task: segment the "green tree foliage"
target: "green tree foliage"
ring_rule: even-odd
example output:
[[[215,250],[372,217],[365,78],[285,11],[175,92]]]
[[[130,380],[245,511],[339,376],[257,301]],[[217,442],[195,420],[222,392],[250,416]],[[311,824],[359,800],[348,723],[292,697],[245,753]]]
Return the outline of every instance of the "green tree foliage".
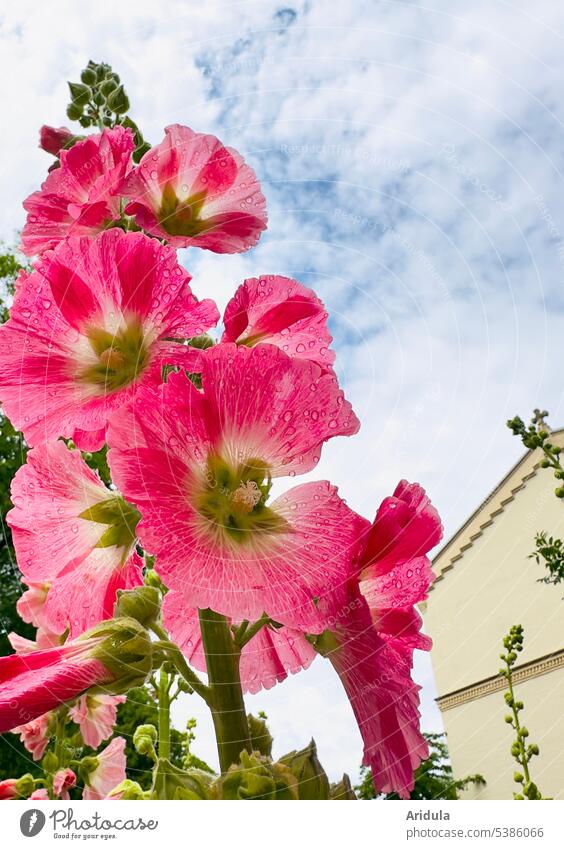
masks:
[[[454,800],[459,798],[459,791],[466,789],[470,784],[483,785],[486,781],[481,775],[477,774],[460,779],[454,779],[447,746],[444,734],[429,733],[424,735],[429,745],[430,754],[427,760],[421,762],[414,775],[415,781],[414,788],[410,795],[411,800],[437,799]],[[398,800],[399,796],[394,793],[377,796],[374,789],[370,768],[361,767],[361,782],[355,789],[359,798],[366,800],[378,799],[391,800]]]

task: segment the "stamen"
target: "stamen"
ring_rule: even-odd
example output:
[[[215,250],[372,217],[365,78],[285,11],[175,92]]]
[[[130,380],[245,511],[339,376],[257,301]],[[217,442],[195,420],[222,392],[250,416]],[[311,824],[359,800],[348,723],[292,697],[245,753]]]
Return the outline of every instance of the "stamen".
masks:
[[[261,499],[262,494],[257,484],[254,480],[250,480],[241,483],[239,487],[231,493],[231,501],[239,506],[239,509],[243,509],[245,513],[250,513],[254,509]]]

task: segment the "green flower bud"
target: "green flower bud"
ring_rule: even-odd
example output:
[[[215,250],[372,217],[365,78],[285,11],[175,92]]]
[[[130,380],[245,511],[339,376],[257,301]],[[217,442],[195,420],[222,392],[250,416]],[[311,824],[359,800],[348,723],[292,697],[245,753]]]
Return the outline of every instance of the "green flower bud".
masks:
[[[81,76],[81,80],[85,85],[90,86],[94,85],[97,79],[95,71],[91,68],[87,67],[86,69],[82,71]]]
[[[529,736],[529,732],[527,728],[526,727],[522,727],[519,732],[521,737],[524,738],[528,737]]]
[[[331,784],[330,788],[329,797],[332,800],[350,800],[357,799],[356,795],[353,789],[348,775],[344,773],[340,782]]]
[[[79,106],[71,102],[67,108],[66,112],[67,116],[70,120],[79,120],[82,115],[82,107]]]
[[[117,596],[117,601],[114,608],[114,615],[116,618],[125,617],[130,617],[136,620],[142,625],[146,626],[155,621],[160,613],[160,593],[156,588],[149,586],[139,586],[134,589],[126,591],[118,591]]]
[[[201,800],[210,798],[210,789],[214,776],[202,770],[193,768],[187,770],[183,770],[175,766],[167,759],[159,758],[154,775],[154,786],[162,789],[158,798],[167,799],[180,799]]]
[[[531,756],[535,756],[539,755],[539,746],[536,744],[530,744],[528,747],[528,752]]]
[[[280,759],[280,763],[284,763],[298,780],[298,792],[300,800],[319,799],[325,800],[329,798],[329,782],[326,774],[318,759],[315,741],[312,739],[309,745],[302,750],[291,752]]]
[[[272,753],[273,738],[270,733],[264,719],[256,717],[249,713],[248,718],[248,722],[251,741],[252,749],[259,752],[265,756],[270,757]]]
[[[557,498],[564,498],[564,487],[557,487],[555,490],[555,494]]]
[[[149,757],[156,761],[156,757],[155,744],[158,738],[157,729],[152,724],[146,724],[137,727],[133,736],[133,745],[138,753]]]
[[[43,770],[47,773],[52,774],[56,771],[59,766],[59,762],[57,757],[53,751],[47,751],[42,760],[41,763]]]
[[[86,106],[89,102],[92,95],[92,92],[88,85],[86,85],[79,83],[73,83],[69,82],[68,84],[70,91],[72,103],[77,106],[82,107]]]
[[[519,772],[515,772],[514,775],[514,781],[517,783],[523,783],[524,779],[524,776]]]
[[[116,90],[117,86],[116,82],[111,78],[106,80],[100,84],[100,91],[102,95],[106,98],[110,95]]]
[[[133,687],[142,685],[152,670],[153,658],[152,643],[146,630],[134,619],[125,617],[102,622],[87,632],[76,641],[98,637],[100,642],[91,649],[91,656],[97,658],[112,673],[114,680],[104,684],[104,692],[118,694],[126,692]]]
[[[512,724],[513,722],[513,717],[510,715],[506,715],[505,718],[505,722],[509,724]]]
[[[22,776],[16,781],[15,788],[17,794],[23,798],[28,798],[35,789],[35,779],[31,774],[27,773]]]
[[[107,99],[107,105],[110,110],[117,114],[125,114],[129,109],[129,101],[122,84],[117,89],[111,93]]]

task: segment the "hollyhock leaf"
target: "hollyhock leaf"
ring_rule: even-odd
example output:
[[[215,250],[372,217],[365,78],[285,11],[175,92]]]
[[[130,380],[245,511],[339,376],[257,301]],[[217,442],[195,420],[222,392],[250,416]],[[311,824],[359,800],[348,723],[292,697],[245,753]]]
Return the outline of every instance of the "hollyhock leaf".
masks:
[[[67,150],[60,150],[60,167],[50,172],[40,191],[32,193],[23,204],[28,216],[22,235],[22,251],[29,256],[41,253],[55,246],[70,235],[96,235],[121,217],[120,200],[118,193],[121,182],[133,166],[131,157],[135,143],[131,130],[119,126],[78,141]]]
[[[73,237],[42,257],[31,274],[20,274],[9,321],[0,328],[0,398],[7,414],[32,445],[62,436],[74,439],[79,447],[88,450],[99,448],[109,415],[133,397],[139,386],[146,382],[154,384],[163,365],[197,365],[200,355],[171,339],[187,339],[205,332],[219,317],[213,301],[197,302],[190,290],[188,273],[178,265],[174,251],[141,234],[112,230],[93,239]]]
[[[233,253],[247,250],[256,243],[267,222],[265,201],[255,174],[234,149],[226,148],[213,136],[196,133],[187,127],[172,125],[165,129],[165,141],[144,153],[137,167],[125,180],[121,193],[131,200],[125,210],[126,214],[135,216],[136,223],[150,234],[167,240],[175,247],[196,246],[221,253]]]
[[[222,342],[232,342],[250,347],[260,342],[266,342],[276,345],[290,356],[314,361],[327,370],[334,363],[335,355],[329,348],[332,341],[327,325],[327,314],[324,305],[314,292],[293,279],[276,275],[267,275],[244,281],[226,307],[224,318],[225,331],[222,338]]]

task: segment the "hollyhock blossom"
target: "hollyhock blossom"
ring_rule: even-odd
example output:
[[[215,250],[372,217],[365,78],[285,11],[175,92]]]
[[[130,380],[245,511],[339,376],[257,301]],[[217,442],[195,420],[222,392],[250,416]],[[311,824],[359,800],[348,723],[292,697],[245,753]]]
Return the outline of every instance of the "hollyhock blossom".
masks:
[[[111,736],[117,719],[117,706],[126,700],[126,696],[115,696],[103,694],[87,694],[80,697],[77,703],[70,708],[69,714],[72,720],[80,726],[80,731],[85,744],[95,749],[106,739]]]
[[[32,720],[11,730],[13,733],[18,734],[23,745],[32,755],[34,762],[41,759],[50,740],[52,728],[52,715],[48,712]]]
[[[83,794],[83,800],[99,800],[104,798],[119,784],[126,779],[125,739],[121,737],[116,737],[100,752],[96,756],[86,759],[91,769],[85,779]]]
[[[339,675],[351,703],[364,743],[364,764],[371,767],[375,789],[382,793],[396,792],[403,798],[408,798],[414,782],[413,773],[421,760],[428,756],[428,749],[419,729],[419,688],[411,679],[412,658],[414,648],[429,650],[431,640],[420,633],[421,619],[414,606],[425,598],[433,577],[426,553],[440,541],[442,534],[441,521],[425,492],[419,485],[401,481],[393,495],[382,502],[372,526],[366,522],[360,535],[360,547],[351,566],[348,603],[328,623],[328,630],[315,640],[316,649],[329,658]]]
[[[0,781],[0,800],[12,800],[18,797],[18,793],[16,788],[17,780],[12,778]]]
[[[39,788],[34,790],[28,799],[39,800],[48,800],[49,798],[48,791],[44,788]]]
[[[76,775],[71,768],[68,768],[57,770],[53,778],[53,791],[54,795],[59,797],[64,800],[70,800],[69,789],[76,786]]]
[[[114,692],[143,683],[151,668],[152,661],[151,642],[145,630],[134,620],[124,618],[97,626],[78,639],[50,649],[0,657],[0,734],[28,723],[62,704],[72,701],[91,687],[103,685]]]
[[[267,342],[278,346],[290,356],[314,361],[323,368],[329,368],[335,360],[335,353],[329,349],[332,339],[327,326],[327,314],[324,304],[312,291],[293,279],[276,275],[269,275],[258,278],[248,279],[239,287],[227,306],[223,318],[225,329],[222,340],[250,347],[260,342]]]
[[[45,605],[49,588],[49,583],[36,583],[30,582],[27,588],[18,599],[16,603],[16,609],[20,617],[23,621],[36,627],[48,630],[48,620],[45,614]]]
[[[9,321],[0,328],[0,398],[6,413],[31,445],[62,436],[72,438],[81,450],[95,450],[103,446],[107,416],[128,401],[142,384],[160,379],[162,365],[171,364],[194,369],[201,352],[178,342],[201,334],[218,320],[217,308],[212,301],[197,302],[189,287],[190,275],[178,265],[174,251],[139,233],[124,233],[116,228],[94,238],[71,238],[42,257],[31,274],[20,274]]]
[[[28,452],[26,463],[18,470],[12,482],[11,493],[14,506],[7,516],[20,570],[34,589],[27,592],[26,609],[30,606],[30,591],[38,597],[41,591],[37,587],[49,587],[43,598],[40,616],[48,634],[63,634],[69,627],[72,638],[98,622],[112,617],[117,591],[142,584],[142,560],[135,550],[135,529],[140,514],[116,492],[108,490],[96,473],[87,466],[78,451],[68,449],[62,440],[37,446]]]
[[[146,153],[135,170],[126,178],[120,192],[131,200],[125,210],[126,214],[135,216],[136,223],[151,235],[166,239],[174,247],[196,246],[220,253],[232,253],[244,251],[255,245],[267,222],[265,200],[255,174],[235,149],[225,147],[215,136],[196,133],[187,127],[175,124],[165,128],[164,141]]]
[[[109,435],[111,476],[144,516],[137,530],[145,549],[157,556],[156,567],[168,587],[183,592],[188,607],[211,608],[237,622],[267,614],[280,623],[303,630],[324,627],[316,606],[318,598],[332,591],[339,600],[357,530],[357,519],[327,481],[297,486],[267,505],[272,477],[308,471],[317,464],[322,443],[334,435],[355,433],[359,423],[338,387],[336,378],[309,361],[292,359],[272,345],[259,345],[250,349],[222,343],[208,350],[202,360],[202,392],[182,374],[171,375],[163,387],[144,390],[126,412],[112,419]]]
[[[287,678],[289,673],[295,673],[310,666],[316,656],[316,652],[301,632],[285,627],[278,628],[264,627],[242,648],[240,662],[240,675],[243,692],[258,693],[262,688],[268,689]],[[190,664],[198,670],[206,672],[206,661],[202,642],[197,609],[188,609],[181,592],[169,591],[165,597],[163,604],[163,622],[175,642],[179,645]]]
[[[48,125],[43,125],[40,129],[40,134],[39,147],[54,156],[58,156],[60,151],[67,146],[70,141],[75,137],[74,133],[66,127],[55,128]]]
[[[33,193],[25,200],[24,207],[28,214],[22,235],[21,251],[28,256],[39,254],[53,247],[70,235],[94,236],[121,218],[121,203],[118,191],[121,182],[132,167],[132,154],[135,144],[131,130],[117,126],[77,142],[68,150],[60,150],[60,167],[50,172],[40,190]],[[52,149],[59,143],[50,134],[46,141]]]

